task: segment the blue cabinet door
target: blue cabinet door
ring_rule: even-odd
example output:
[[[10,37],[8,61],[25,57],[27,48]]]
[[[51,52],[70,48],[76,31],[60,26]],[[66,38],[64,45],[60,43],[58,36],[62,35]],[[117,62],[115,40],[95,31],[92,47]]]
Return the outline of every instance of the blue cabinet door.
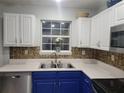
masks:
[[[79,93],[79,80],[73,80],[67,79],[69,80],[59,80],[58,84],[59,82],[58,87],[58,92],[56,93]]]
[[[80,93],[93,93],[92,85],[92,81],[86,74],[82,72],[81,76],[80,87]]]
[[[84,79],[83,86],[83,93],[93,93],[92,86],[91,80],[90,82],[88,79]]]
[[[54,80],[34,80],[33,83],[33,93],[55,93],[55,84],[56,84]]]

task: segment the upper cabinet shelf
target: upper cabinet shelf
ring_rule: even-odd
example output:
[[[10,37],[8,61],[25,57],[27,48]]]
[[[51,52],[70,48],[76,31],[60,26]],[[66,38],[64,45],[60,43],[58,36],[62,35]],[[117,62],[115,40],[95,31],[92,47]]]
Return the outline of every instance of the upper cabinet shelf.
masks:
[[[35,41],[34,43],[35,35],[35,16],[33,15],[20,14],[16,14],[4,13],[4,46],[7,47],[31,47],[36,46]]]

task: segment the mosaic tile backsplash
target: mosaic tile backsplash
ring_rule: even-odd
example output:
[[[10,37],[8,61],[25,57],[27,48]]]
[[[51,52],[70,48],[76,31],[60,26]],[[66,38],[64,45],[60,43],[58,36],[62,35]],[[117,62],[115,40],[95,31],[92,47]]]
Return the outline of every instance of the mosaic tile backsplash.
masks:
[[[33,59],[48,58],[54,58],[54,54],[53,56],[51,52],[51,54],[44,54],[40,53],[40,48],[21,48],[17,47],[19,48],[10,48],[10,59],[32,59],[33,57]],[[58,55],[58,58],[65,58],[67,59],[72,58],[92,58],[92,55],[90,51],[91,51],[91,49],[87,49],[77,48],[72,48],[71,52],[72,50],[72,54],[70,55]],[[82,55],[82,51],[85,51],[85,55]]]
[[[58,55],[59,58],[63,58],[67,59],[72,58],[82,58],[87,59],[85,58],[93,59],[97,59],[106,63],[112,65],[121,69],[124,70],[124,54],[110,52],[101,50],[92,49],[86,48],[87,49],[77,48],[72,48],[72,54],[70,55]],[[20,47],[16,48],[10,48],[10,58],[13,59],[33,59],[48,58],[54,58],[54,55],[50,54],[46,55],[39,53],[40,49],[41,48],[23,48]],[[85,51],[85,54],[82,54],[82,51]]]

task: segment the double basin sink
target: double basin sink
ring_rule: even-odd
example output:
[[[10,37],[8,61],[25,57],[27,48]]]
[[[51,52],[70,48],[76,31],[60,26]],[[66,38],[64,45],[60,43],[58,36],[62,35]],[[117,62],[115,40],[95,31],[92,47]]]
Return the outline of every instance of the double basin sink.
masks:
[[[72,64],[68,63],[54,63],[50,62],[52,63],[45,63],[47,64],[43,63],[42,63],[40,67],[41,69],[50,68],[71,68],[69,69],[74,68]]]

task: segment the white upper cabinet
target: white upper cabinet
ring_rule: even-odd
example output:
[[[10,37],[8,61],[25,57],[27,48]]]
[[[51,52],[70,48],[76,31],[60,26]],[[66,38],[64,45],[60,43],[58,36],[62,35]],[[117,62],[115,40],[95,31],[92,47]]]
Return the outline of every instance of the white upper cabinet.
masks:
[[[22,41],[19,41],[23,44],[21,45],[31,45],[35,42],[33,42],[34,40],[34,36],[35,32],[34,34],[35,30],[35,17],[31,15],[21,15],[21,26],[20,31],[21,29],[20,33],[21,31],[20,35],[21,33],[20,40]]]
[[[35,46],[34,40],[35,34],[35,16],[31,15],[17,14],[13,14],[5,13],[4,16],[4,46],[21,46],[28,47]]]
[[[75,23],[74,28],[72,32],[72,46],[75,47],[81,47],[82,48],[89,47],[90,37],[91,23],[91,19],[89,18],[85,18],[81,17],[79,18],[75,21]]]
[[[101,16],[97,15],[93,17],[92,16],[91,29],[91,33],[90,38],[91,36],[90,41],[90,47],[92,48],[99,49],[100,43],[100,17]]]
[[[92,28],[91,33],[91,38],[90,42],[91,40],[90,44],[91,48],[99,49],[104,50],[109,50],[110,42],[110,32],[111,26],[114,24],[113,21],[114,23],[113,19],[114,15],[113,17],[113,9],[110,9],[106,10],[100,13],[92,18],[92,24],[91,28],[92,26],[91,30]]]
[[[115,17],[116,25],[121,24],[123,24],[124,22],[124,1],[122,1],[122,2],[115,7],[114,6],[115,10]]]
[[[109,50],[110,44],[110,33],[111,27],[114,23],[113,22],[114,15],[113,17],[113,9],[109,9],[101,13],[101,18],[100,22],[101,20],[100,28],[101,26],[100,30],[101,28],[100,33],[100,49],[103,50]]]
[[[4,45],[7,46],[12,45],[16,46],[16,45],[18,41],[18,36],[17,31],[19,31],[19,15],[17,14],[4,14]]]

